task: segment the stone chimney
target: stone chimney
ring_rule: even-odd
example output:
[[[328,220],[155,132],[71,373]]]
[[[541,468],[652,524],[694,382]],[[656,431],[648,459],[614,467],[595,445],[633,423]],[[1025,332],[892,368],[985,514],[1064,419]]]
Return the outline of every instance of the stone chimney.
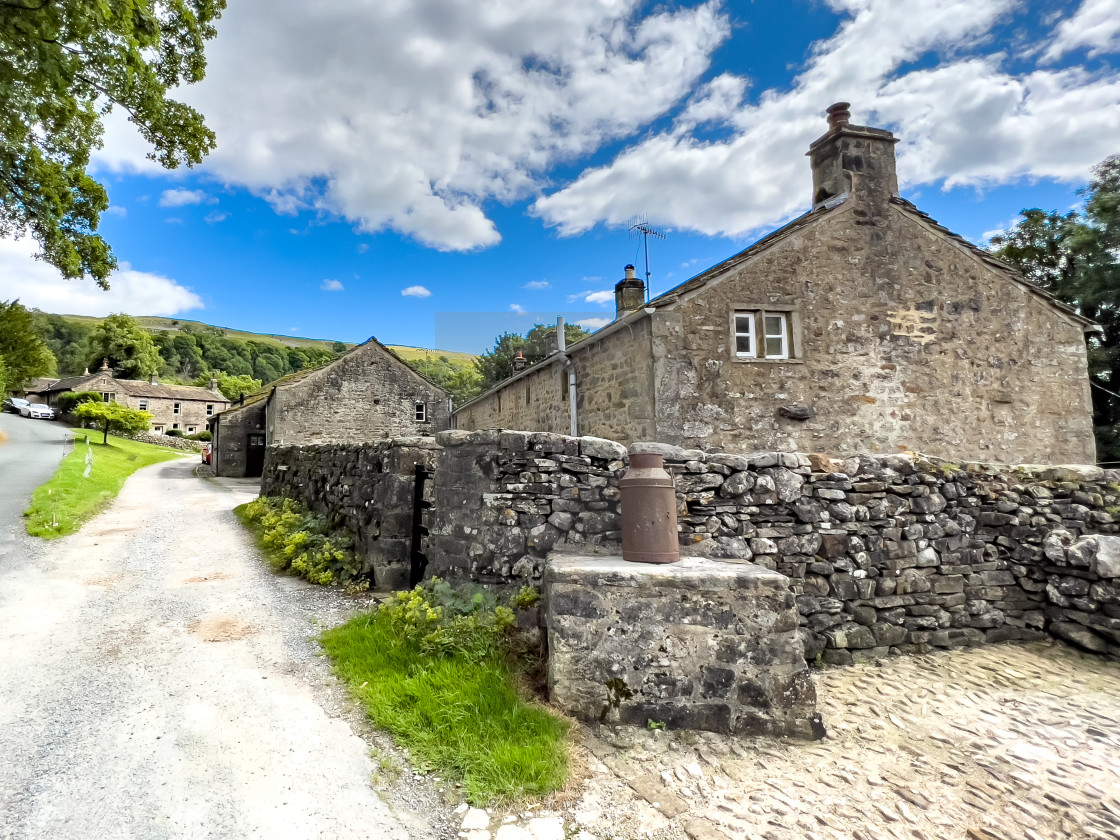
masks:
[[[625,278],[617,283],[615,288],[616,306],[616,320],[628,313],[643,306],[645,302],[645,285],[643,281],[636,277],[634,266],[627,264],[625,268]]]
[[[156,375],[153,373],[149,375],[149,384],[154,385],[158,384]]]
[[[216,392],[218,387],[218,382],[216,377],[212,376],[209,382],[209,386],[208,387],[210,391]]]
[[[849,102],[838,102],[827,108],[829,130],[810,145],[808,155],[811,161],[813,184],[813,207],[817,208],[840,196],[852,194],[866,201],[883,202],[898,194],[894,146],[898,141],[890,131],[850,124]]]
[[[524,357],[521,349],[518,349],[517,354],[513,361],[513,367],[515,372],[519,372],[525,369],[529,364],[528,360]]]

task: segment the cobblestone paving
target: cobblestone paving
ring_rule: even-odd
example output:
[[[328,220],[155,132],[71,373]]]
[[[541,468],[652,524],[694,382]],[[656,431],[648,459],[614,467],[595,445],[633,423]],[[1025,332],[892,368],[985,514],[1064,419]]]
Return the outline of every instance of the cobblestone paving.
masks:
[[[587,811],[589,795],[602,802],[607,768],[661,814],[640,820],[645,836],[674,837],[683,833],[697,840],[734,838],[880,840],[1047,840],[1051,838],[1120,838],[1120,666],[1057,645],[987,646],[986,648],[884,660],[877,663],[816,672],[815,679],[829,738],[815,743],[626,729],[604,729],[584,741],[593,756],[590,788],[568,814],[587,837],[618,837],[619,810]]]

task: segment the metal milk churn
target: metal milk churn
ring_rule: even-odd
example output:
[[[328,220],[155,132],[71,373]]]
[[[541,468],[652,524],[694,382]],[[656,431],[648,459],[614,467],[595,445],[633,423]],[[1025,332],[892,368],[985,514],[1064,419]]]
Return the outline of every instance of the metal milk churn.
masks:
[[[623,556],[625,561],[651,563],[672,563],[680,560],[677,528],[676,497],[672,476],[664,469],[662,456],[654,454],[630,454],[629,467],[619,481]]]

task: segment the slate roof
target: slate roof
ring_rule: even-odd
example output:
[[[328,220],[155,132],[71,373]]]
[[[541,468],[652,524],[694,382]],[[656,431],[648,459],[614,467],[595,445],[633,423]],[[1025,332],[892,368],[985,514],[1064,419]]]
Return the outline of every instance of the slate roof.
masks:
[[[194,386],[153,383],[147,381],[118,379],[114,377],[113,382],[120,391],[131,396],[139,397],[216,402],[230,402],[224,395],[206,388]],[[59,380],[41,392],[82,391],[84,386],[100,377],[105,371],[99,371],[95,373]]]

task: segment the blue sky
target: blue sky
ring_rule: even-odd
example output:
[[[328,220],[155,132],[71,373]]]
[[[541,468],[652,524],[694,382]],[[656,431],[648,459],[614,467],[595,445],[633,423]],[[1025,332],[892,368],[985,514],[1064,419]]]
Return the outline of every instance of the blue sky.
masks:
[[[111,116],[94,166],[113,202],[101,225],[123,266],[107,295],[88,281],[63,281],[36,260],[29,240],[0,240],[0,295],[55,312],[176,316],[254,331],[356,341],[375,335],[384,342],[480,353],[503,330],[521,331],[559,314],[591,325],[614,314],[611,290],[629,261],[644,272],[640,241],[627,233],[627,222],[643,217],[669,235],[651,243],[652,292],[659,293],[735,252],[807,208],[811,191],[806,145],[825,130],[824,108],[836,100],[852,101],[853,121],[892,129],[897,136],[902,193],[951,229],[977,242],[1011,223],[1023,207],[1071,208],[1094,163],[1120,151],[1120,0],[810,0],[643,3],[633,0],[367,0],[236,0],[220,23],[205,82],[177,94],[203,111],[218,134],[219,149],[196,171],[167,173],[145,160],[143,143],[118,115]]]

